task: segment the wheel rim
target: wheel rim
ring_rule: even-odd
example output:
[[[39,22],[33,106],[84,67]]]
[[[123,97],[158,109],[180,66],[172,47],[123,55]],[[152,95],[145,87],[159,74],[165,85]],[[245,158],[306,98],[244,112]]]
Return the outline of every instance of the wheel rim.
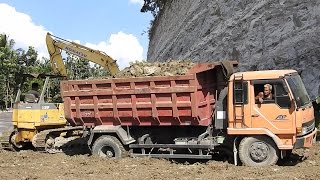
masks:
[[[256,162],[262,162],[266,160],[267,158],[268,160],[270,150],[268,145],[262,142],[256,142],[251,145],[249,150],[249,154],[252,160]]]
[[[99,150],[98,155],[105,158],[110,158],[115,157],[115,153],[113,149],[112,148],[108,146],[105,146],[103,147]]]

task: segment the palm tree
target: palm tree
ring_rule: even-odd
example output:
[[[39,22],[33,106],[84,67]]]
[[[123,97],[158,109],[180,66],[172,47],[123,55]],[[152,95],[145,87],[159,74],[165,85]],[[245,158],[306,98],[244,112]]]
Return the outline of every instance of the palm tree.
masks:
[[[5,34],[0,34],[0,47],[8,47],[12,49],[15,43],[16,42],[12,39],[9,39],[9,36]]]

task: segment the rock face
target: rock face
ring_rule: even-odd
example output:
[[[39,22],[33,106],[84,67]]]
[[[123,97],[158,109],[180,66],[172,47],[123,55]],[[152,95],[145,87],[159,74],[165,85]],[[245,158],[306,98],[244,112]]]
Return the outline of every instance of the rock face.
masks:
[[[254,0],[218,0],[214,1],[204,0],[168,0],[165,6],[155,21],[151,31],[148,53],[148,61],[158,61],[170,59],[191,59],[195,62],[200,62],[226,60],[234,59],[240,62],[240,70],[284,69],[295,69],[300,73],[309,93],[313,99],[320,94],[320,0],[262,0],[258,1]]]

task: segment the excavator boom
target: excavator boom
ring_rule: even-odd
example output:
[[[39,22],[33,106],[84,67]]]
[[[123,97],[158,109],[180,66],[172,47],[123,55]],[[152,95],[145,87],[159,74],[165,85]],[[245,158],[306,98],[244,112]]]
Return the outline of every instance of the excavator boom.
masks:
[[[67,77],[66,67],[65,66],[62,57],[61,53],[62,51],[63,50],[77,56],[81,58],[83,58],[100,65],[110,72],[111,75],[115,75],[119,70],[118,66],[116,63],[116,61],[102,51],[95,50],[74,42],[71,42],[67,40],[54,36],[49,33],[47,33],[46,38],[46,42],[48,51],[50,55],[50,61],[54,72],[66,77]]]

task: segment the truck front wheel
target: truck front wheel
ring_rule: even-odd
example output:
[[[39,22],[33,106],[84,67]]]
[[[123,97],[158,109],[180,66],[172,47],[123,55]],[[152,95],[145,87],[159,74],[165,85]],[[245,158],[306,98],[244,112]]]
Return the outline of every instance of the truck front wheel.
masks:
[[[120,158],[125,156],[126,152],[122,144],[117,138],[113,136],[104,135],[100,137],[94,142],[94,144],[92,148],[92,153],[93,155],[97,155],[101,157],[109,159],[110,158]]]
[[[277,147],[273,141],[269,138],[264,136],[257,136],[253,137],[246,137],[242,139],[239,145],[239,157],[242,163],[247,166],[264,166],[273,165],[277,163],[279,156],[279,151]]]

